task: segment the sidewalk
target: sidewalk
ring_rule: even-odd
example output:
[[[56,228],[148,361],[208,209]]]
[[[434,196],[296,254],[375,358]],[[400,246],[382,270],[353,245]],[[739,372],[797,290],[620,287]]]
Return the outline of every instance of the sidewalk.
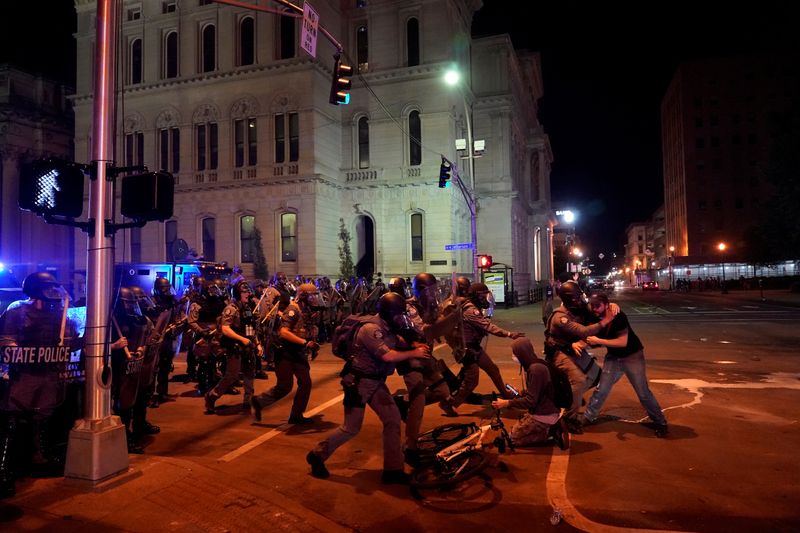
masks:
[[[0,531],[57,531],[61,533],[91,531],[120,531],[143,532],[163,531],[184,532],[211,531],[264,531],[335,532],[348,530],[272,490],[185,460],[148,455],[130,456],[131,464],[128,472],[96,485],[87,482],[58,478],[18,481],[16,497],[0,501]]]
[[[800,293],[793,293],[788,289],[771,289],[763,291],[763,301],[762,298],[762,291],[757,289],[743,290],[731,290],[726,294],[722,294],[720,289],[715,290],[693,291],[689,294],[701,296],[734,299],[742,301],[780,305],[795,307],[800,307]]]

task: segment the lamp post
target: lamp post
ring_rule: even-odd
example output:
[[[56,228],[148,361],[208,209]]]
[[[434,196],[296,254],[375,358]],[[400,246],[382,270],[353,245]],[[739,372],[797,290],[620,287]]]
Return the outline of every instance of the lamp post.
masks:
[[[672,291],[674,286],[673,270],[674,256],[675,247],[670,245],[669,250],[670,253],[669,258],[669,275],[670,283],[669,290]]]
[[[724,242],[720,242],[717,247],[719,249],[721,258],[722,279],[721,286],[721,293],[725,294],[728,292],[726,287],[725,268],[725,251],[727,246]]]

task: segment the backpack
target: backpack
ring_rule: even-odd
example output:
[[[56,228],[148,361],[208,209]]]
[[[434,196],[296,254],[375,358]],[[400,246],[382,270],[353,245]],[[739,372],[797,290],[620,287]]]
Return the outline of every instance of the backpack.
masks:
[[[573,400],[572,388],[566,373],[550,361],[537,358],[534,363],[542,364],[547,366],[549,372],[554,393],[554,402],[556,407],[569,409],[572,406]]]
[[[351,359],[354,355],[354,346],[358,331],[365,323],[375,323],[376,319],[375,315],[349,315],[340,325],[335,328],[331,340],[332,352],[334,356],[347,361]]]

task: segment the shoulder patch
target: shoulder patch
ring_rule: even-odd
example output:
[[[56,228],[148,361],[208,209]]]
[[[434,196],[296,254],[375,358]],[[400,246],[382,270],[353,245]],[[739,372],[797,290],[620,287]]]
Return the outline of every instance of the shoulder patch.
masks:
[[[561,325],[562,324],[565,324],[569,322],[569,320],[566,316],[562,316],[560,320]]]
[[[290,309],[289,311],[288,309],[287,315],[288,317],[292,317],[295,316],[295,311]]]
[[[376,339],[382,339],[384,336],[383,332],[379,329],[376,329],[373,334],[373,337]]]

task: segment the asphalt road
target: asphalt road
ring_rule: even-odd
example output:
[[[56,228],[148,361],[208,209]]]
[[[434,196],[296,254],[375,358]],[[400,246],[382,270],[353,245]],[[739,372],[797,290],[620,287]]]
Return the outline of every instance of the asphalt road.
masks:
[[[263,423],[257,424],[241,411],[241,397],[223,396],[218,415],[203,416],[203,402],[189,384],[171,383],[176,400],[151,411],[151,419],[163,428],[146,446],[146,457],[173,461],[206,474],[201,484],[160,491],[172,516],[157,517],[175,531],[217,530],[230,517],[256,512],[259,492],[291,502],[293,515],[275,511],[264,529],[302,530],[295,518],[305,513],[357,531],[528,531],[549,528],[554,506],[564,514],[559,530],[615,531],[643,529],[685,531],[800,531],[800,478],[798,408],[800,389],[799,308],[702,294],[645,293],[632,289],[614,294],[644,343],[651,387],[670,421],[671,433],[667,439],[658,439],[641,422],[647,417],[624,377],[606,402],[600,423],[573,437],[571,450],[563,452],[551,446],[523,449],[502,455],[484,475],[449,491],[428,491],[414,498],[406,487],[379,485],[382,466],[381,424],[369,410],[361,434],[338,450],[327,464],[332,476],[326,481],[311,477],[304,455],[343,419],[338,378],[341,362],[330,355],[327,345],[312,366],[314,384],[308,413],[317,422],[306,427],[286,424],[292,395],[263,411]],[[496,311],[495,320],[505,328],[525,331],[539,353],[543,339],[539,305]],[[508,382],[520,386],[518,367],[510,358],[510,340],[491,337],[487,347]],[[462,405],[459,420],[476,421],[491,414],[489,406]],[[427,409],[423,430],[448,421],[434,404]],[[232,485],[253,496],[222,507],[209,502],[228,501]],[[387,381],[392,390],[403,389],[403,380],[395,375]],[[509,410],[502,414],[509,427],[520,414]],[[490,393],[490,381],[482,374],[479,392]],[[257,392],[272,386],[272,381],[256,381]],[[138,531],[148,524],[132,524],[124,529]],[[453,364],[444,348],[435,353]],[[177,375],[185,368],[181,360],[175,362]]]

